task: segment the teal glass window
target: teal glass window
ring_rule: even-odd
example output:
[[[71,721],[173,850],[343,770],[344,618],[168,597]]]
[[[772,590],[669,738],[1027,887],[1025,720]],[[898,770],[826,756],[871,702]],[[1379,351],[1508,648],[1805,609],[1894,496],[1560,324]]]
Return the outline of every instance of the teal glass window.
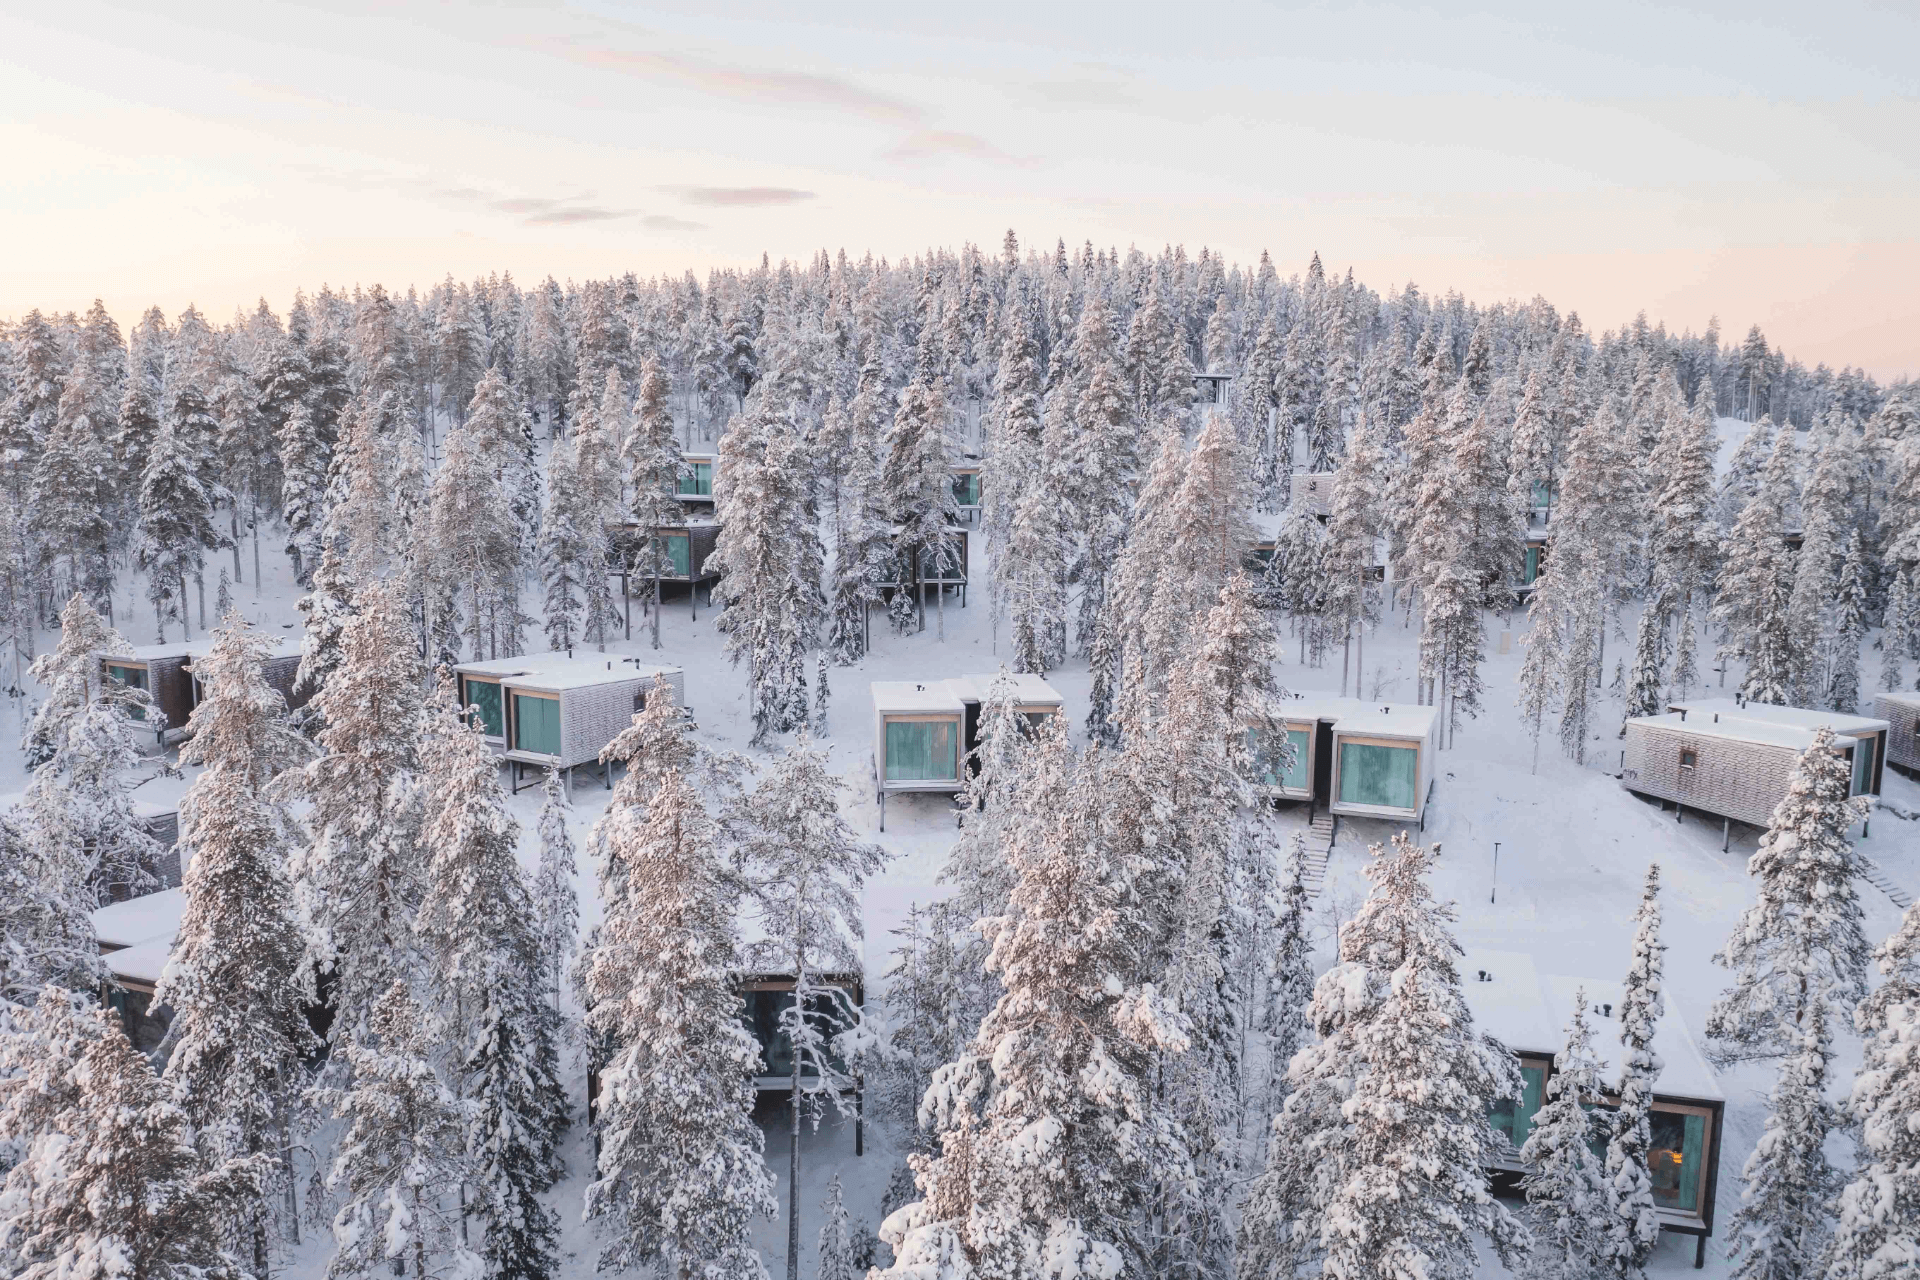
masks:
[[[105,675],[125,687],[149,691],[149,679],[148,670],[142,666],[130,666],[110,663],[105,666]],[[146,708],[139,706],[129,708],[130,719],[144,721],[146,717]]]
[[[561,750],[560,705],[557,699],[515,693],[513,697],[514,745],[518,750],[558,757]]]
[[[1291,763],[1284,773],[1280,771],[1278,753],[1261,748],[1258,729],[1248,729],[1247,734],[1248,747],[1254,755],[1261,784],[1305,792],[1309,784],[1309,768],[1308,764],[1309,732],[1302,729],[1286,729],[1286,738],[1292,749]]]
[[[1704,1154],[1706,1138],[1706,1117],[1696,1113],[1654,1109],[1648,1114],[1652,1140],[1648,1155],[1649,1172],[1656,1207],[1684,1212],[1699,1213],[1704,1169]]]
[[[505,738],[504,720],[500,686],[497,682],[475,680],[461,677],[461,702],[463,707],[477,707],[477,720],[486,735],[493,738]]]
[[[1866,794],[1871,790],[1874,752],[1874,742],[1872,738],[1860,738],[1855,740],[1853,752],[1853,777],[1851,794],[1856,795]]]
[[[1532,491],[1532,505],[1537,508],[1546,506],[1550,503],[1551,493],[1548,482],[1543,479],[1537,479],[1533,482]]]
[[[946,581],[958,581],[963,577],[959,547],[950,541],[946,549],[946,565],[941,565],[933,548],[923,549],[920,554],[920,579],[927,582]]]
[[[683,496],[711,496],[713,463],[709,461],[683,463],[679,478],[678,493]]]
[[[691,576],[691,561],[690,538],[685,536],[668,536],[663,538],[665,571],[670,576],[686,578]]]
[[[1507,1136],[1516,1150],[1523,1145],[1531,1131],[1533,1119],[1543,1104],[1548,1068],[1544,1062],[1523,1061],[1520,1068],[1525,1087],[1520,1099],[1502,1099],[1496,1102],[1489,1115],[1491,1125]]]
[[[1417,784],[1417,748],[1411,745],[1403,748],[1361,743],[1341,742],[1339,758],[1339,799],[1340,803],[1407,810],[1415,808]]]
[[[793,1067],[793,1053],[789,1036],[782,1024],[783,1017],[795,1002],[792,991],[757,990],[744,993],[743,1020],[760,1047],[763,1059],[761,1076],[790,1077]],[[841,998],[830,992],[814,995],[808,1002],[807,1019],[824,1036],[832,1036],[844,1029]],[[828,1053],[828,1063],[834,1068],[845,1071],[845,1064],[839,1055]]]
[[[1531,585],[1538,579],[1540,568],[1540,556],[1541,548],[1537,546],[1526,546],[1524,556],[1523,585]]]
[[[909,721],[889,720],[884,725],[885,772],[886,780],[913,781],[953,780],[957,778],[957,737],[960,725],[954,721]]]
[[[958,473],[953,476],[953,490],[956,503],[962,507],[980,506],[980,475],[976,473]]]

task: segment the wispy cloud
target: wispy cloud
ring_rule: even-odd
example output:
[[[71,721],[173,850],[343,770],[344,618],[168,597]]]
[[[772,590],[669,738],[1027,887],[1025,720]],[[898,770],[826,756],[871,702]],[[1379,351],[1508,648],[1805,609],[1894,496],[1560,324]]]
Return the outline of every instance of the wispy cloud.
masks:
[[[650,230],[673,231],[700,229],[701,224],[663,215],[648,215],[637,209],[609,207],[591,202],[591,194],[558,197],[508,196],[476,187],[440,185],[433,189],[434,196],[480,209],[515,216],[526,226],[569,226],[634,218]]]
[[[701,206],[724,207],[756,207],[790,205],[814,199],[817,193],[805,190],[775,187],[682,187],[661,188],[679,195],[688,203]]]
[[[946,130],[924,129],[911,133],[886,153],[888,158],[899,161],[920,161],[954,157],[960,157],[1008,167],[1031,168],[1038,163],[1036,159],[1012,155],[974,134]]]
[[[641,224],[649,230],[670,231],[687,231],[704,229],[706,224],[699,223],[665,215],[648,215],[641,219]]]

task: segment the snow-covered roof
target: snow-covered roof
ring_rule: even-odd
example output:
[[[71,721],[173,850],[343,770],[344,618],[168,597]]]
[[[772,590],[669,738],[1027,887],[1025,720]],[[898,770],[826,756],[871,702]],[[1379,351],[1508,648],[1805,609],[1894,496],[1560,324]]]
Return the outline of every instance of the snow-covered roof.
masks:
[[[171,935],[111,952],[103,957],[103,962],[111,973],[119,980],[150,985],[157,984],[165,968],[174,940]]]
[[[1682,713],[1670,712],[1661,715],[1629,718],[1624,724],[1665,730],[1705,737],[1767,745],[1803,752],[1812,744],[1813,734],[1810,730],[1755,720],[1721,718],[1717,721],[1710,715],[1695,714],[1683,719]]]
[[[947,713],[959,715],[964,713],[964,699],[950,680],[932,680],[924,682],[900,681],[875,681],[870,684],[870,694],[876,711],[882,713]]]
[[[1340,721],[1343,717],[1352,716],[1373,709],[1375,705],[1355,698],[1324,694],[1305,694],[1292,697],[1278,703],[1278,711],[1282,719],[1299,722],[1313,720]]]
[[[1005,678],[1013,682],[1016,702],[1023,705],[1061,705],[1064,697],[1036,673],[1006,673]],[[946,681],[964,701],[986,702],[994,682],[1002,677],[999,673],[967,675]]]
[[[1337,732],[1391,737],[1425,738],[1430,732],[1438,714],[1438,707],[1405,704],[1366,702],[1350,713],[1343,713],[1334,721]]]
[[[1883,691],[1875,695],[1876,699],[1883,699],[1895,704],[1911,708],[1920,708],[1920,693],[1912,692],[1903,692]]]
[[[515,687],[540,691],[558,691],[630,680],[640,676],[681,674],[680,668],[642,658],[595,652],[577,651],[571,656],[564,651],[549,651],[530,655],[460,664],[453,669],[461,674],[496,676]]]
[[[1621,1050],[1617,1020],[1623,1001],[1623,984],[1617,981],[1538,973],[1530,954],[1469,948],[1461,962],[1464,995],[1478,1029],[1499,1038],[1512,1051],[1553,1057],[1563,1046],[1565,1024],[1573,1013],[1575,992],[1583,986],[1588,1000],[1595,1050],[1609,1084],[1617,1078]],[[1711,1101],[1725,1100],[1716,1079],[1678,1010],[1668,1001],[1665,1014],[1656,1022],[1652,1047],[1664,1064],[1654,1088],[1655,1095]],[[1484,970],[1492,980],[1481,982],[1477,975]]]
[[[1277,540],[1279,531],[1287,520],[1289,513],[1285,511],[1279,512],[1258,512],[1251,515],[1250,520],[1259,533],[1263,542],[1272,542]]]
[[[1832,711],[1753,703],[1739,703],[1732,699],[1717,698],[1694,700],[1669,704],[1669,710],[1685,710],[1692,716],[1718,717],[1722,721],[1733,719],[1780,725],[1811,731],[1828,726],[1837,733],[1856,734],[1886,731],[1890,728],[1889,722],[1875,717],[1845,714]]]
[[[175,888],[107,905],[94,911],[92,919],[98,941],[104,946],[125,948],[156,941],[170,944],[179,927],[186,905],[184,889]]]
[[[215,642],[211,637],[198,640],[156,645],[134,646],[115,652],[102,653],[102,660],[108,662],[125,661],[146,662],[176,658],[192,658],[204,656],[212,651]],[[300,638],[293,636],[275,635],[256,629],[257,633],[272,642],[272,646],[266,654],[266,658],[297,657],[300,653]]]

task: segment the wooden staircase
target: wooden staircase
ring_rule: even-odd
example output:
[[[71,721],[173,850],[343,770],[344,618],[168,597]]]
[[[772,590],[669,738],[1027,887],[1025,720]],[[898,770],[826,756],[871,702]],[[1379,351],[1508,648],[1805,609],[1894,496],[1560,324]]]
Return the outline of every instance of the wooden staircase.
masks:
[[[1303,842],[1305,856],[1303,866],[1303,881],[1310,897],[1315,897],[1324,889],[1329,856],[1335,837],[1336,821],[1333,815],[1320,810],[1313,818]]]
[[[1861,856],[1862,874],[1867,881],[1882,892],[1897,907],[1904,911],[1911,907],[1913,900],[1911,896],[1899,886],[1871,859]]]

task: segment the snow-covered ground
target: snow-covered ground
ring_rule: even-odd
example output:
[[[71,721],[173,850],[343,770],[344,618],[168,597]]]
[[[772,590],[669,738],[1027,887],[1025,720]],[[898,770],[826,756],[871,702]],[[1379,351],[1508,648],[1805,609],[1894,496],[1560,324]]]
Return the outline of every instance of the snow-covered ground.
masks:
[[[1549,729],[1537,762],[1512,700],[1526,618],[1489,617],[1486,710],[1441,754],[1424,839],[1443,845],[1434,874],[1436,892],[1459,903],[1461,943],[1530,954],[1543,972],[1619,979],[1626,965],[1631,916],[1648,862],[1663,866],[1667,996],[1697,1033],[1727,976],[1710,959],[1753,892],[1743,867],[1759,833],[1735,826],[1733,849],[1722,852],[1720,825],[1674,815],[1624,792],[1609,771],[1619,760],[1618,702],[1605,705],[1584,768],[1563,757]],[[983,584],[964,607],[949,598],[942,641],[931,622],[925,633],[896,638],[875,617],[874,652],[856,667],[831,670],[830,759],[848,783],[844,806],[853,825],[893,855],[866,891],[866,970],[877,981],[908,908],[943,894],[936,877],[956,832],[944,797],[894,797],[881,835],[874,794],[868,682],[987,673],[998,667]],[[706,743],[750,754],[744,683],[723,657],[712,610],[702,605],[696,622],[682,599],[667,602],[659,659],[684,667],[689,700]],[[851,1127],[830,1118],[803,1140],[804,1275],[811,1275],[818,1208],[832,1172],[841,1172],[851,1213],[871,1226],[901,1143],[885,1122],[869,1124],[866,1156],[854,1158]],[[1707,1275],[1725,1275],[1724,1224],[1738,1200],[1741,1168],[1761,1129],[1770,1069],[1756,1066],[1721,1076],[1728,1102],[1719,1165],[1719,1235],[1707,1245]],[[1332,928],[1364,896],[1366,847],[1398,829],[1387,822],[1342,820],[1319,910],[1324,964]],[[1364,692],[1387,701],[1412,697],[1415,635],[1401,613],[1391,616],[1366,642]],[[591,1276],[597,1247],[579,1212],[591,1162],[585,1126],[575,1129],[569,1152],[571,1176],[555,1190],[569,1280]],[[1867,850],[1897,884],[1920,890],[1920,827],[1883,811],[1875,817]],[[266,548],[267,586],[257,603],[251,575],[233,594],[251,621],[280,633],[298,618],[284,557]],[[585,837],[610,795],[583,770],[574,792],[583,929],[601,918]],[[1321,669],[1301,668],[1284,636],[1279,677],[1289,689],[1334,693],[1340,685],[1340,654]],[[783,1108],[770,1097],[762,1118],[784,1213],[787,1141]],[[1052,676],[1076,729],[1084,721],[1089,681],[1083,660]],[[1876,940],[1894,929],[1899,913],[1879,891],[1862,885],[1868,932]],[[324,1273],[328,1242],[310,1233],[286,1273],[300,1280]],[[1660,1274],[1691,1272],[1693,1240],[1665,1237],[1652,1269]],[[512,800],[523,823],[523,861],[533,863],[537,788]],[[786,1224],[765,1222],[758,1236],[774,1274],[781,1274]],[[1920,786],[1888,769],[1885,794],[1908,810],[1920,810]],[[1842,1030],[1835,1078],[1843,1088],[1858,1060],[1859,1043]],[[150,613],[127,620],[122,596],[120,626],[135,643],[153,640]],[[0,768],[0,793],[22,786],[18,752],[6,752]],[[611,646],[618,653],[651,653],[636,600],[633,640]],[[162,778],[141,789],[142,799],[175,796],[186,783]],[[575,1069],[576,1101],[584,1121],[584,1079]],[[1831,1155],[1845,1166],[1852,1155],[1837,1138]],[[21,710],[17,699],[0,724],[9,729]],[[1607,643],[1623,656],[1629,643],[1615,634]],[[1282,819],[1304,825],[1304,810]],[[1496,901],[1494,846],[1499,845]]]

